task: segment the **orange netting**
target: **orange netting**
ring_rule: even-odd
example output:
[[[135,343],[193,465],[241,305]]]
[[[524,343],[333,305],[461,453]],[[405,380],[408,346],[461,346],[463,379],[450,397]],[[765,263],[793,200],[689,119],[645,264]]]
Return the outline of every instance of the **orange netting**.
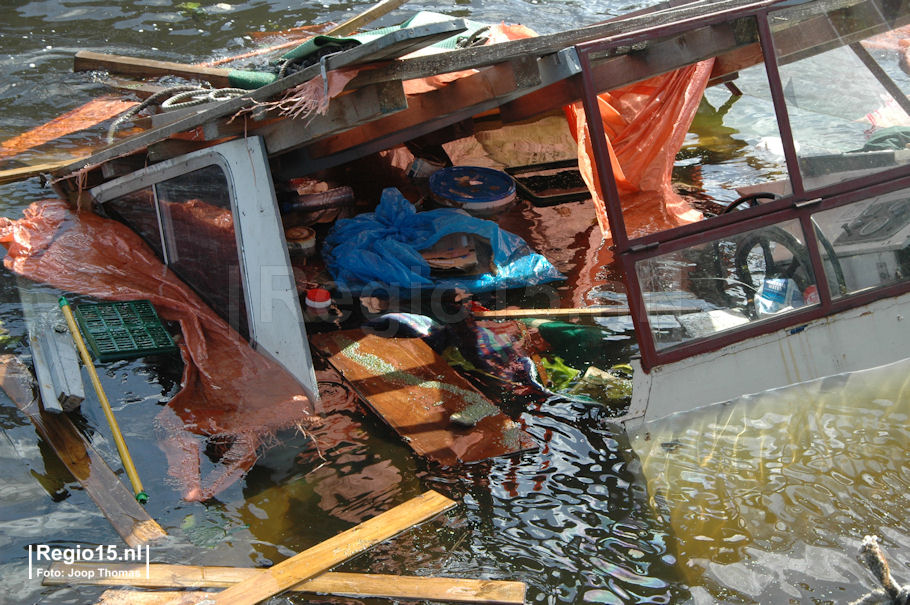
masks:
[[[631,237],[700,220],[703,216],[687,204],[673,189],[671,182],[673,163],[699,105],[714,62],[709,60],[599,95],[598,100],[611,158],[619,164],[614,173],[622,200],[623,215]],[[579,167],[594,200],[598,221],[605,238],[609,238],[609,228],[604,201],[600,194],[600,183],[594,167],[594,157],[584,110],[579,102],[564,109],[578,144]]]
[[[112,300],[150,299],[163,319],[180,321],[183,337],[181,351],[185,364],[182,389],[162,410],[157,419],[165,434],[161,446],[167,456],[170,475],[181,482],[184,498],[191,500],[209,499],[241,477],[255,463],[257,448],[281,429],[309,424],[315,417],[310,415],[312,407],[294,378],[278,365],[255,351],[188,287],[162,265],[145,243],[123,224],[88,212],[73,214],[63,201],[51,200],[32,204],[19,221],[0,217],[0,240],[9,250],[4,262],[8,269],[36,281],[47,283],[62,290]],[[199,458],[210,436],[229,445],[218,466],[203,481]]]

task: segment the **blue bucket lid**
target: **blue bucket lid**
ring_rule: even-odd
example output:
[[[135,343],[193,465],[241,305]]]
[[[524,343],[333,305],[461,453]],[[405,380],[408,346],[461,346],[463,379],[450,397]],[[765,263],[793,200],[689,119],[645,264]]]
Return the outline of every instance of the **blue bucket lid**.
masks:
[[[438,170],[430,176],[429,182],[431,191],[435,196],[449,200],[457,204],[487,203],[497,201],[515,194],[515,183],[511,176],[504,172],[484,167],[466,166],[454,166]]]

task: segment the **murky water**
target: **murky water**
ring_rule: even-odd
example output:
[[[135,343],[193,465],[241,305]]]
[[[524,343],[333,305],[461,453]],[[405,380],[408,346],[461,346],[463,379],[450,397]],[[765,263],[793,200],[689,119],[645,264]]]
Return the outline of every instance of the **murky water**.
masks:
[[[897,577],[910,582],[907,525],[908,461],[906,367],[863,382],[864,390],[807,390],[764,397],[754,409],[743,406],[701,413],[651,427],[651,447],[632,447],[626,434],[609,424],[611,409],[561,400],[503,401],[506,408],[542,446],[539,451],[455,469],[442,469],[415,457],[393,432],[360,406],[329,369],[320,370],[321,390],[332,413],[324,430],[331,444],[321,465],[306,453],[310,444],[293,432],[277,435],[278,445],[265,452],[246,478],[207,504],[183,502],[165,476],[165,462],[151,427],[162,402],[176,391],[180,369],[172,363],[143,360],[108,364],[102,376],[151,499],[147,510],[172,536],[151,552],[156,562],[249,566],[275,563],[432,487],[462,503],[455,511],[352,560],[341,568],[348,571],[516,579],[528,582],[531,603],[843,602],[867,590],[866,575],[853,553],[863,533],[881,534]],[[72,54],[82,48],[188,62],[239,53],[254,45],[247,32],[282,29],[329,19],[340,21],[367,4],[294,4],[275,2],[180,3],[173,1],[47,0],[6,4],[0,34],[0,139],[18,134],[101,93],[103,87],[71,69]],[[28,544],[87,545],[120,543],[104,518],[20,412],[0,396],[0,603],[88,603],[98,599],[99,588],[48,588],[26,575]],[[455,2],[446,12],[483,20],[521,21],[544,33],[596,21],[640,6],[618,2],[509,2]],[[753,135],[722,126],[693,135],[694,155],[705,154],[709,136],[721,138],[730,147],[699,175],[707,182],[724,184],[725,162],[765,175],[778,169],[773,161],[762,162],[741,152]],[[586,251],[597,229],[577,211],[526,208],[517,221],[532,225],[571,217],[578,236],[559,262],[565,272],[596,264],[596,254]],[[95,398],[90,394],[82,409],[82,426],[110,465],[118,468],[116,451]],[[0,320],[14,339],[25,333],[14,276],[0,275]],[[12,217],[49,192],[34,181],[0,187],[2,213]],[[622,333],[606,336],[598,354],[612,363],[628,357],[635,345]],[[29,349],[10,339],[3,348],[26,357]],[[736,103],[743,116],[755,111],[748,97]],[[414,2],[409,9],[439,9],[436,5]],[[24,283],[27,288],[55,295],[51,289]],[[725,102],[722,94],[711,99],[717,109]],[[602,271],[600,282],[617,276]]]

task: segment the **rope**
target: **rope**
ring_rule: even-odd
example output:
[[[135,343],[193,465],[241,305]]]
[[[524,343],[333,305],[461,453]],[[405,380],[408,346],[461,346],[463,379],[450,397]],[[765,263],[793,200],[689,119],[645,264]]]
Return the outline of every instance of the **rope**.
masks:
[[[910,605],[910,584],[902,586],[895,581],[890,572],[890,567],[880,547],[878,536],[868,535],[863,538],[861,552],[865,562],[883,588],[873,590],[859,600],[854,601],[849,605]]]
[[[213,102],[228,100],[242,95],[249,91],[239,88],[227,88],[215,89],[197,88],[175,94],[161,103],[161,108],[165,110],[173,110]]]
[[[231,88],[213,89],[209,87],[196,85],[180,85],[166,88],[152,95],[139,104],[134,106],[116,118],[109,128],[106,137],[107,144],[112,144],[117,130],[121,125],[129,121],[139,112],[152,105],[160,103],[161,108],[168,110],[173,110],[209,102],[223,101],[240,96],[250,91],[238,88]]]

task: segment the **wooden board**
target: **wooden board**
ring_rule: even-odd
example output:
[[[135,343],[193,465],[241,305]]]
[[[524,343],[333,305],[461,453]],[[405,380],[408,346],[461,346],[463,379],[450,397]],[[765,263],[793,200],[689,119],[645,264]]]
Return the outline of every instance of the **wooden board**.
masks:
[[[326,169],[440,130],[493,109],[511,100],[565,78],[578,71],[574,50],[569,49],[543,58],[508,62],[483,68],[476,73],[455,80],[438,89],[408,97],[409,107],[405,110],[319,141],[287,156],[287,165],[306,164],[310,171]]]
[[[66,467],[80,483],[116,531],[130,547],[145,544],[168,535],[135,499],[133,493],[123,485],[97,452],[76,428],[66,414],[49,414],[40,410],[38,399],[33,395],[33,379],[29,370],[19,359],[11,355],[0,355],[0,386],[23,413],[29,417],[42,437],[51,445]]]
[[[205,602],[213,596],[212,592],[193,591],[177,592],[173,591],[159,592],[146,592],[127,590],[108,590],[103,593],[95,605],[198,605]]]
[[[217,605],[252,605],[279,593],[303,581],[311,578],[361,552],[401,532],[430,519],[455,506],[455,502],[433,490],[416,497],[269,568],[264,573],[243,581],[216,595],[213,602]]]
[[[367,24],[385,15],[404,4],[408,0],[382,0],[361,13],[336,26],[325,32],[326,36],[345,36],[355,32]]]
[[[76,53],[74,60],[74,71],[102,70],[114,74],[144,77],[178,76],[185,78],[206,81],[217,87],[232,87],[229,76],[232,70],[148,59],[143,58],[100,53],[84,50]]]
[[[400,60],[377,69],[364,71],[351,81],[350,88],[380,81],[397,79],[404,80],[417,78],[492,65],[524,56],[542,57],[582,43],[635,31],[652,28],[693,19],[723,11],[753,6],[757,7],[768,3],[752,0],[722,0],[715,2],[693,2],[660,10],[648,10],[594,25],[535,37],[503,42],[498,44],[469,48],[454,52],[423,56]]]
[[[32,165],[10,169],[0,171],[0,185],[21,181],[37,176],[50,173],[72,162],[72,157],[68,159],[56,162],[52,162]]]
[[[455,578],[327,572],[290,587],[290,591],[316,593],[357,598],[392,598],[456,602],[519,604],[524,602],[526,585],[522,582]],[[97,573],[98,565],[90,563],[74,563],[69,565],[59,562],[51,565],[51,573],[41,582],[46,585],[70,585],[77,584],[115,586],[130,586],[136,588],[225,588],[269,572],[264,569],[158,564],[149,565],[147,578],[145,564],[107,564],[103,567],[113,574],[102,576]],[[72,571],[78,572],[75,577],[69,577]]]
[[[478,461],[498,456],[514,454],[537,447],[532,439],[519,425],[503,414],[482,394],[452,368],[422,340],[405,338],[384,338],[357,330],[312,335],[310,343],[327,355],[331,364],[340,371],[366,403],[406,440],[413,451],[446,465]],[[459,427],[448,419],[454,413],[463,411],[470,406],[491,406],[495,413],[483,418],[474,427]]]
[[[215,104],[208,110],[192,115],[163,127],[145,132],[114,144],[86,158],[74,162],[55,172],[59,176],[66,176],[87,166],[94,166],[113,158],[132,153],[178,133],[193,129],[210,121],[232,115],[256,102],[271,98],[293,87],[308,81],[320,74],[322,65],[316,64],[242,96]],[[329,70],[376,61],[382,61],[404,55],[467,30],[463,20],[455,20],[398,30],[344,52],[328,56],[325,61],[325,68]]]
[[[260,136],[264,138],[269,155],[276,155],[333,134],[383,117],[405,109],[408,105],[401,82],[389,82],[365,87],[333,99],[324,115],[316,113],[303,119],[280,118],[263,122],[236,120],[229,124],[215,121],[204,126],[203,130],[206,140],[218,140],[233,136]]]

